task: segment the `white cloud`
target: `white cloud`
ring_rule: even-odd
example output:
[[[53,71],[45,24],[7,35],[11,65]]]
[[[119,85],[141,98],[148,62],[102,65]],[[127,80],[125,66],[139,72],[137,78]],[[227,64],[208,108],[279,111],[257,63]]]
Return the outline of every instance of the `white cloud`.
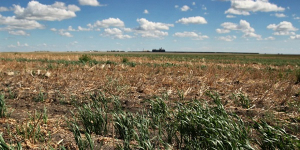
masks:
[[[31,35],[22,30],[18,30],[16,31],[9,31],[9,34],[16,35],[27,36]]]
[[[95,6],[100,6],[100,3],[96,0],[78,0],[80,4],[80,5],[84,5]]]
[[[179,6],[177,5],[173,6],[176,8],[179,8]]]
[[[143,13],[145,14],[149,14],[149,12],[146,8]]]
[[[229,9],[226,11],[225,10],[225,14],[229,14],[240,15],[246,15],[244,16],[249,15],[251,14],[247,11],[239,10],[231,8]]]
[[[230,42],[236,39],[236,36],[232,36],[228,35],[229,36],[223,36],[217,37],[218,40]]]
[[[267,29],[271,29],[276,32],[272,33],[275,35],[295,35],[295,32],[293,32],[299,30],[293,26],[291,22],[283,21],[284,22],[280,22],[277,26],[276,24],[271,24],[267,26]]]
[[[226,15],[226,18],[236,18],[236,16],[232,15]]]
[[[192,5],[196,5],[196,3],[194,2],[192,2]]]
[[[182,6],[181,9],[180,7],[181,11],[186,11],[190,10],[190,7],[186,5]]]
[[[224,29],[216,29],[216,32],[220,34],[223,33],[230,33],[230,30]]]
[[[282,7],[280,7],[275,4],[270,3],[268,0],[230,0],[231,2],[231,8],[229,8],[226,12],[225,10],[226,15],[227,13],[231,14],[240,15],[247,15],[251,14],[248,12],[274,12],[283,11],[286,9]]]
[[[50,30],[54,32],[58,31],[57,30],[56,28],[51,28]]]
[[[5,7],[0,7],[0,12],[9,11],[9,9]]]
[[[270,36],[266,38],[264,39],[266,40],[275,40],[275,38],[271,36]]]
[[[141,19],[137,19],[137,22],[141,25],[137,28],[135,29],[138,30],[169,30],[169,27],[174,27],[174,25],[172,24],[168,24],[157,22],[153,22],[146,20],[148,19],[142,18]]]
[[[30,1],[27,6],[26,8],[22,8],[22,7],[18,5],[14,5],[14,12],[16,16],[16,18],[20,19],[37,20],[56,21],[58,20],[59,21],[71,18],[76,17],[76,16],[75,12],[80,10],[80,8],[74,5],[65,6],[65,3],[61,2],[55,2],[54,4],[50,5],[46,5],[42,4],[37,1]]]
[[[90,31],[92,29],[90,28],[84,28],[80,26],[78,26],[78,30],[76,31]]]
[[[67,30],[70,31],[76,31],[75,28],[74,30],[72,26],[69,26]]]
[[[202,10],[206,10],[208,9],[204,6],[206,5],[202,5]]]
[[[112,28],[108,28],[104,30],[104,32],[103,36],[109,36],[113,38],[114,39],[128,39],[133,37],[129,35],[124,35],[122,30],[121,30],[117,28],[114,28],[110,29]]]
[[[145,31],[139,30],[141,31],[137,31],[137,33],[141,34],[142,37],[151,38],[155,38],[162,39],[166,36],[168,36],[168,32],[161,31],[159,30],[149,31]]]
[[[19,29],[23,30],[40,29],[44,28],[44,26],[37,22],[33,20],[20,19],[16,19],[16,17],[15,16],[9,17],[5,17],[0,14],[0,25],[5,25],[6,27],[2,29],[9,30]]]
[[[261,35],[259,35],[255,33],[255,29],[250,26],[250,23],[245,20],[240,20],[240,23],[238,24],[233,23],[229,22],[226,22],[220,25],[224,28],[222,29],[216,29],[216,32],[219,33],[228,33],[232,30],[235,30],[240,31],[244,33],[243,37],[253,37],[258,39],[256,40],[260,40],[261,39]]]
[[[295,17],[292,19],[296,20],[300,20],[300,17]]]
[[[293,35],[295,36],[290,36],[290,39],[295,40],[297,39],[300,40],[300,35]]]
[[[9,48],[23,47],[27,47],[30,46],[26,43],[22,44],[18,41],[16,45],[13,45],[13,44],[6,46]]]
[[[124,31],[131,32],[129,31],[133,31],[137,34],[139,34],[143,37],[152,38],[157,38],[161,39],[165,37],[166,36],[168,36],[168,32],[162,31],[160,30],[169,30],[170,27],[174,27],[174,25],[173,24],[169,24],[158,22],[153,22],[146,20],[148,19],[142,18],[141,19],[137,19],[137,22],[140,24],[139,27],[135,28],[132,30],[130,30],[126,28],[125,29]]]
[[[174,34],[173,35],[173,36],[178,37],[183,37],[181,38],[185,37],[189,37],[195,40],[202,40],[210,38],[206,35],[201,35],[201,33],[198,34],[194,32],[189,32],[185,31],[183,32],[177,32]]]
[[[107,28],[112,26],[117,27],[124,27],[124,22],[118,18],[107,18],[109,19],[105,19],[101,21],[99,21],[99,20],[94,23],[93,25],[89,24],[88,26],[90,27]]]
[[[275,13],[275,16],[279,18],[283,18],[287,16],[286,15],[282,13]]]
[[[258,40],[262,40],[262,39],[261,35],[259,35],[253,32],[247,32],[242,36],[245,38],[249,37],[256,38]]]
[[[196,16],[194,17],[182,18],[177,21],[176,22],[176,23],[189,24],[207,24],[207,21],[205,20],[206,19],[200,16]]]
[[[65,32],[64,30],[59,30],[58,34],[62,35],[60,36],[72,37],[74,36],[69,32]]]

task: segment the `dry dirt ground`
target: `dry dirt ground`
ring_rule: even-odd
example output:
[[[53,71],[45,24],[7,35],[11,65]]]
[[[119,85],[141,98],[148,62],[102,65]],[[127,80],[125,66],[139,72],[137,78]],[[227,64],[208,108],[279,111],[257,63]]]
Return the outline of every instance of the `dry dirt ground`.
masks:
[[[149,57],[137,55],[92,55],[91,58],[102,63],[90,64],[79,63],[79,58],[83,54],[53,53],[2,53],[0,63],[0,93],[4,94],[8,115],[4,118],[0,118],[0,129],[6,142],[16,146],[18,140],[25,149],[48,149],[49,147],[58,148],[62,145],[74,150],[76,146],[72,132],[68,128],[67,121],[73,117],[72,112],[76,113],[76,106],[85,103],[85,97],[95,91],[102,91],[107,97],[118,96],[124,109],[133,112],[144,106],[144,101],[154,96],[165,94],[169,96],[170,101],[177,101],[181,93],[186,101],[194,99],[206,99],[205,92],[209,90],[219,93],[226,110],[236,113],[244,120],[249,123],[254,120],[264,119],[271,125],[284,126],[287,131],[299,138],[299,134],[300,84],[296,82],[295,70],[300,68],[296,65],[284,65],[278,66],[254,62],[245,64],[237,61],[232,62],[201,58],[201,57],[185,61],[177,60],[162,56]],[[20,134],[18,130],[27,128],[30,122],[34,127],[40,125],[40,133],[44,141],[34,141],[31,135]],[[250,104],[246,107],[233,99],[233,94],[241,94],[249,98]],[[113,147],[111,136],[106,137],[94,136],[95,141],[104,142],[108,149]],[[43,122],[42,115],[46,109],[48,117],[47,122]]]

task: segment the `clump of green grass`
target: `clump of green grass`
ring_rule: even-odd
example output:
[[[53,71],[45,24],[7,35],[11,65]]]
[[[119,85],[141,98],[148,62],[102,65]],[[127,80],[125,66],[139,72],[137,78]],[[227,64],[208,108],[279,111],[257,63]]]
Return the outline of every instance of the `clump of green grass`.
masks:
[[[126,63],[129,62],[128,58],[124,57],[123,59],[122,57],[122,63]]]
[[[242,93],[238,93],[236,94],[232,94],[236,104],[239,106],[243,107],[241,108],[249,109],[251,106],[251,102],[252,102],[250,98],[244,94]]]
[[[300,70],[299,68],[296,72],[296,83],[294,84],[299,84],[300,82]]]
[[[300,141],[298,138],[287,133],[286,132],[284,129],[276,127],[273,127],[267,124],[266,122],[262,121],[261,122],[261,123],[256,122],[254,128],[258,131],[260,139],[256,139],[256,141],[258,144],[262,149],[274,150],[281,149],[299,149],[300,147]]]
[[[231,116],[227,114],[222,105],[218,96],[214,94],[209,93],[214,100],[217,106],[213,107],[204,106],[197,100],[192,102],[186,106],[182,105],[177,106],[178,108],[177,112],[178,112],[175,116],[176,120],[172,123],[175,124],[175,129],[180,133],[178,139],[177,137],[178,148],[197,149],[253,149],[250,144],[247,131],[243,123],[243,121],[236,116]]]
[[[103,108],[99,107],[97,107],[97,105],[90,104],[86,104],[81,107],[78,108],[79,116],[82,122],[85,129],[88,133],[94,133],[98,135],[106,135],[107,133],[108,115],[104,110]]]
[[[130,146],[130,141],[133,140],[136,135],[136,132],[134,128],[135,126],[134,116],[130,113],[124,112],[120,112],[122,113],[116,113],[113,115],[114,119],[114,127],[116,131],[116,132],[120,139],[124,140],[124,141],[123,145],[124,149],[131,149]]]
[[[79,59],[80,62],[85,63],[92,60],[91,56],[86,54],[84,54],[80,56]]]
[[[0,94],[0,118],[6,117],[7,109],[7,107],[5,102],[4,95]]]
[[[34,97],[34,101],[37,102],[43,102],[46,98],[47,94],[46,94],[41,91],[40,91],[36,97]]]
[[[90,150],[94,150],[94,142],[91,136],[88,132],[85,132],[85,136],[84,137],[82,136],[81,135],[79,127],[76,122],[76,121],[74,122],[68,122],[70,130],[71,130],[74,136],[75,140],[76,143],[79,149],[80,150],[86,150],[88,147]]]

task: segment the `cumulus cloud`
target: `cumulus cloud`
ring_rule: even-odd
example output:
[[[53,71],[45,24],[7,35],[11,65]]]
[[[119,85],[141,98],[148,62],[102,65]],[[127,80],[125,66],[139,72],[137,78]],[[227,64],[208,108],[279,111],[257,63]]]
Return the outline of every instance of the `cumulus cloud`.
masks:
[[[266,40],[275,40],[275,38],[271,36],[270,36],[266,38],[264,39]]]
[[[295,35],[295,32],[293,32],[299,30],[293,26],[291,22],[283,21],[284,22],[280,22],[277,26],[276,24],[271,24],[267,26],[267,29],[271,29],[275,32],[272,34],[277,35]]]
[[[183,6],[179,9],[182,11],[186,11],[190,10],[190,7],[186,5]]]
[[[139,34],[143,37],[153,38],[157,38],[161,39],[166,36],[168,36],[168,32],[162,31],[160,30],[169,30],[170,27],[174,27],[174,25],[173,24],[169,24],[158,22],[154,22],[146,20],[148,19],[142,18],[141,19],[137,19],[137,21],[140,25],[132,30],[133,31],[137,34]],[[130,31],[129,29],[128,31]]]
[[[16,17],[15,16],[9,17],[2,16],[0,13],[0,25],[4,25],[7,27],[1,28],[7,30],[12,30],[16,29],[23,30],[40,29],[44,28],[45,27],[41,24],[33,20],[20,19],[16,19]]]
[[[290,39],[294,40],[298,39],[296,40],[300,40],[300,35],[293,35],[295,36],[290,36]]]
[[[275,13],[275,16],[278,18],[282,18],[286,17],[286,15],[282,13]]]
[[[168,32],[158,30],[150,31],[145,31],[139,30],[141,31],[135,31],[140,34],[141,34],[142,37],[151,38],[155,38],[162,39],[166,36],[168,36]]]
[[[173,36],[178,37],[183,37],[181,38],[185,37],[189,37],[195,40],[202,40],[210,38],[206,35],[201,35],[201,33],[198,33],[200,34],[193,32],[189,32],[185,31],[183,32],[177,32],[174,34],[173,35]]]
[[[227,10],[226,9],[225,14],[243,15],[246,15],[244,16],[249,15],[251,14],[247,11],[239,10],[231,8]]]
[[[66,6],[65,3],[61,2],[55,2],[54,4],[50,5],[46,5],[42,4],[37,1],[30,1],[27,6],[28,7],[24,8],[18,5],[14,5],[14,12],[15,14],[17,19],[39,20],[54,21],[59,21],[71,18],[76,17],[76,16],[75,12],[80,10],[80,8],[75,5],[70,5]]]
[[[169,27],[174,27],[174,25],[172,24],[168,24],[157,22],[153,22],[146,20],[148,19],[142,18],[141,19],[137,19],[137,22],[141,25],[137,28],[135,29],[140,30],[146,30],[144,31],[149,30],[169,30]]]
[[[249,11],[250,12],[274,12],[283,11],[286,9],[282,7],[280,7],[275,4],[270,3],[268,0],[230,0],[231,2],[231,8],[229,8],[226,12],[225,10],[225,14],[245,15],[250,15]]]
[[[226,18],[236,18],[236,16],[232,15],[226,15]]]
[[[232,36],[228,35],[229,36],[223,36],[217,37],[217,39],[223,41],[230,42],[236,39],[236,36]]]
[[[73,36],[70,32],[67,32],[63,30],[59,30],[58,34],[62,36],[70,37],[74,37]]]
[[[31,35],[22,30],[18,30],[16,31],[9,31],[9,34],[16,35],[27,36]]]
[[[8,11],[11,10],[5,7],[0,6],[2,7],[0,7],[0,12]]]
[[[78,26],[78,30],[76,31],[91,31],[93,29],[89,28],[84,28],[80,26]]]
[[[148,10],[146,8],[143,13],[145,14],[149,14]]]
[[[22,47],[26,47],[30,46],[26,43],[22,44],[18,41],[16,45],[13,45],[13,44],[6,46],[10,48]]]
[[[84,5],[95,6],[100,6],[100,3],[96,0],[78,0],[80,5]]]
[[[256,40],[260,40],[261,39],[261,35],[259,35],[255,33],[255,29],[250,26],[250,23],[245,20],[240,20],[239,24],[237,24],[230,22],[226,22],[221,24],[221,27],[222,25],[223,29],[216,29],[216,32],[219,33],[228,33],[232,31],[233,30],[240,31],[244,33],[243,37],[253,37],[258,39]]]
[[[176,23],[189,24],[207,24],[207,21],[205,20],[206,19],[200,16],[196,16],[194,17],[182,18],[177,21],[176,22]]]
[[[106,36],[108,36],[113,38],[114,39],[128,39],[133,37],[129,35],[124,35],[122,30],[121,30],[117,28],[108,28],[106,29],[105,29],[103,34],[101,35]]]
[[[107,18],[109,19],[105,19],[101,21],[99,21],[99,20],[94,23],[93,25],[89,24],[88,26],[92,28],[98,27],[99,28],[107,28],[112,26],[117,27],[124,27],[124,22],[118,18]]]

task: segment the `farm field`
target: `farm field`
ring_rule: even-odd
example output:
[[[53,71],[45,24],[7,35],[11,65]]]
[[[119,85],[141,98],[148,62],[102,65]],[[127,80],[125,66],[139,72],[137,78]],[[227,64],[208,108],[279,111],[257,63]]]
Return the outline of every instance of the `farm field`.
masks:
[[[13,149],[21,148],[26,149],[300,149],[300,55],[266,55],[222,54],[122,53],[0,53],[0,148]]]

